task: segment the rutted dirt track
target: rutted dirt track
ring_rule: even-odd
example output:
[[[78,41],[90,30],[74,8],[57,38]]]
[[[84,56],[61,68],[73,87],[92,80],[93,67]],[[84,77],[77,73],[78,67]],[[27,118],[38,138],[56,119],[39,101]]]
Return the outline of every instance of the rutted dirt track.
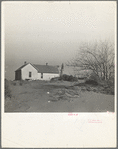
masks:
[[[10,86],[12,92],[12,96],[11,100],[10,98],[5,99],[5,112],[99,112],[114,111],[114,95],[107,95],[99,92],[95,92],[96,88],[94,87],[93,86],[93,91],[89,91],[89,86],[87,90],[82,86],[73,86],[74,83],[63,81],[52,82],[40,81],[33,81],[29,82],[25,82],[21,84],[18,83],[20,82],[16,82]]]

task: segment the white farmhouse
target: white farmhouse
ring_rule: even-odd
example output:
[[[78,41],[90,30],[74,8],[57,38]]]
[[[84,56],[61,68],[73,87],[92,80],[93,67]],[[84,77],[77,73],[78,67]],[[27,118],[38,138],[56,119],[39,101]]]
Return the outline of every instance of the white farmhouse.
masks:
[[[46,63],[46,65],[39,65],[28,63],[25,62],[24,65],[19,68],[15,71],[15,80],[49,80],[54,77],[59,77],[59,73],[58,66],[51,66]]]

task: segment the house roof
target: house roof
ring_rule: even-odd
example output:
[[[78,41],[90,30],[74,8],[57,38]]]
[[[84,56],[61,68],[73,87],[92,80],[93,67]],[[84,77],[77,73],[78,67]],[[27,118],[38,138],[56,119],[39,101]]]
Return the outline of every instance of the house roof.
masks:
[[[57,66],[44,65],[40,65],[28,63],[29,64],[31,64],[38,72],[39,73],[54,73],[58,74],[59,72]],[[26,66],[28,64],[24,64],[24,65],[17,69],[16,71],[20,70]]]
[[[27,64],[22,65],[21,67],[16,70],[17,71],[21,70],[22,68],[26,66]],[[29,63],[28,63],[29,64]]]
[[[43,65],[39,65],[33,64],[34,67],[37,68],[38,72],[41,73],[59,73],[57,66]]]

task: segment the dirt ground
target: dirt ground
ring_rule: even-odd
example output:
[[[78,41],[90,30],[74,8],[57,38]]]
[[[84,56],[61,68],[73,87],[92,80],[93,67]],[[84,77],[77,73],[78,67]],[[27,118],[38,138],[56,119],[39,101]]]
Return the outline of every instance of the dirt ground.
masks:
[[[21,82],[17,81],[13,81],[10,86],[12,97],[10,98],[6,98],[5,101],[5,112],[104,112],[109,111],[113,112],[114,110],[114,95],[109,95],[99,92],[99,88],[97,87],[91,87],[92,89],[91,91],[89,85],[86,89],[84,86],[78,86],[71,82],[61,81],[49,82],[51,81],[27,81]],[[81,83],[82,81],[78,82]]]

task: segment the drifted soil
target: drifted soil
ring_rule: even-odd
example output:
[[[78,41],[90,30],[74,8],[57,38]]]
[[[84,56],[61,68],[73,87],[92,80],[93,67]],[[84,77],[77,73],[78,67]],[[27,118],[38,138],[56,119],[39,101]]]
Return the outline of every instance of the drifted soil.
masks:
[[[86,85],[81,81],[77,83],[75,83],[64,81],[55,81],[51,82],[47,81],[26,81],[22,82],[14,81],[10,83],[10,87],[12,95],[11,99],[8,96],[5,100],[5,112],[104,112],[109,111],[113,112],[114,110],[114,95],[110,95],[106,94],[103,92],[103,88],[99,86]]]

